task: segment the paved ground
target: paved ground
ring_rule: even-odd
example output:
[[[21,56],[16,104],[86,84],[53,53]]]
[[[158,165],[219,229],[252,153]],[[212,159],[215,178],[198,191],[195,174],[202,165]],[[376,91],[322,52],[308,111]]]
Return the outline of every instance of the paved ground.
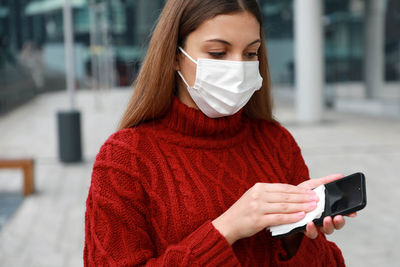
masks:
[[[91,92],[83,91],[78,94],[77,105],[82,112],[84,155],[85,160],[82,164],[68,165],[60,164],[57,159],[56,120],[56,112],[68,104],[68,99],[64,93],[55,93],[43,95],[21,108],[0,118],[0,157],[19,157],[33,156],[36,160],[36,194],[26,199],[0,232],[0,266],[72,266],[82,266],[82,255],[84,232],[84,205],[90,180],[91,167],[95,156],[101,144],[116,129],[119,118],[130,94],[129,90],[115,90],[95,98]],[[295,122],[294,112],[290,102],[281,100],[277,102],[277,116],[293,134],[302,148],[305,159],[310,169],[312,178],[332,173],[341,173],[348,174],[358,171],[363,171],[367,178],[368,205],[357,218],[349,220],[345,228],[329,237],[341,247],[348,266],[400,266],[399,226],[400,212],[398,207],[400,202],[400,120],[392,120],[350,115],[341,113],[327,112],[323,123],[312,125],[300,125]],[[0,192],[17,192],[21,187],[21,172],[9,170],[0,172]]]

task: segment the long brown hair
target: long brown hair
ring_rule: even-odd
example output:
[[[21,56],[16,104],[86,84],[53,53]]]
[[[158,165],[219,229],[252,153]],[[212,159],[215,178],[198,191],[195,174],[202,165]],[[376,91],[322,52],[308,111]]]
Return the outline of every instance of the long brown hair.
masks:
[[[205,21],[219,15],[247,11],[253,14],[260,24],[261,45],[259,49],[259,65],[260,73],[264,80],[262,88],[255,93],[244,108],[244,112],[248,117],[272,120],[272,99],[270,89],[270,77],[263,31],[262,15],[258,4],[256,0],[169,0],[166,4],[159,18],[151,39],[146,57],[144,61],[139,74],[134,84],[135,89],[120,123],[120,129],[136,126],[143,122],[155,119],[163,116],[169,109],[176,85],[176,76],[175,67],[177,48],[179,46],[183,46],[186,39],[189,34],[194,31]]]

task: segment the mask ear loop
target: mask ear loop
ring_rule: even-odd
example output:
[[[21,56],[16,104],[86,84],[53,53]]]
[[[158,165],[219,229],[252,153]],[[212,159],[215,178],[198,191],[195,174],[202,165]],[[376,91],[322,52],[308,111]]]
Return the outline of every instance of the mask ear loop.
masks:
[[[197,65],[197,62],[185,51],[179,46],[178,49],[187,57],[194,63]],[[181,78],[187,87],[189,88],[190,86],[186,81],[181,72],[179,71],[177,71],[178,74]]]
[[[178,47],[179,50],[187,57],[194,63],[197,65],[197,61],[194,60],[187,52],[182,49],[184,48]]]
[[[189,89],[190,86],[189,85],[184,78],[181,72],[179,71],[177,71],[178,74],[181,78],[185,84]]]

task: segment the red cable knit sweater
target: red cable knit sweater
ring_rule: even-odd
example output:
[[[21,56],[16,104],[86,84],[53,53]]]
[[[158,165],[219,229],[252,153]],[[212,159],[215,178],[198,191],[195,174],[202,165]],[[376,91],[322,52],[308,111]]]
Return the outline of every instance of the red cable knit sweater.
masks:
[[[273,239],[268,231],[262,231],[249,238],[239,240],[230,246],[226,240],[213,226],[211,221],[220,215],[242,196],[244,192],[258,182],[297,184],[309,178],[308,170],[301,155],[300,150],[290,133],[277,123],[249,119],[241,112],[229,117],[210,119],[200,111],[187,107],[175,97],[171,109],[165,117],[136,127],[119,131],[111,136],[102,147],[94,164],[91,184],[87,201],[84,258],[85,266],[135,266],[139,265],[154,266],[344,266],[344,262],[340,251],[335,244],[326,240],[322,233],[315,241],[304,237],[295,257],[289,259],[279,239]]]

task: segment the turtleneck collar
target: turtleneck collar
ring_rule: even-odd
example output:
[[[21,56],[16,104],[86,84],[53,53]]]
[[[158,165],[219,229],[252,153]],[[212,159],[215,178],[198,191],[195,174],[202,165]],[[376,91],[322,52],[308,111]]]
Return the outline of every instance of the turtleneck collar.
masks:
[[[178,132],[185,136],[202,137],[213,137],[213,139],[222,139],[231,138],[237,135],[244,130],[246,118],[244,115],[242,110],[233,115],[220,118],[209,118],[201,111],[190,107],[181,102],[175,95],[174,97],[170,109],[166,116],[162,120],[162,124],[176,132]]]

